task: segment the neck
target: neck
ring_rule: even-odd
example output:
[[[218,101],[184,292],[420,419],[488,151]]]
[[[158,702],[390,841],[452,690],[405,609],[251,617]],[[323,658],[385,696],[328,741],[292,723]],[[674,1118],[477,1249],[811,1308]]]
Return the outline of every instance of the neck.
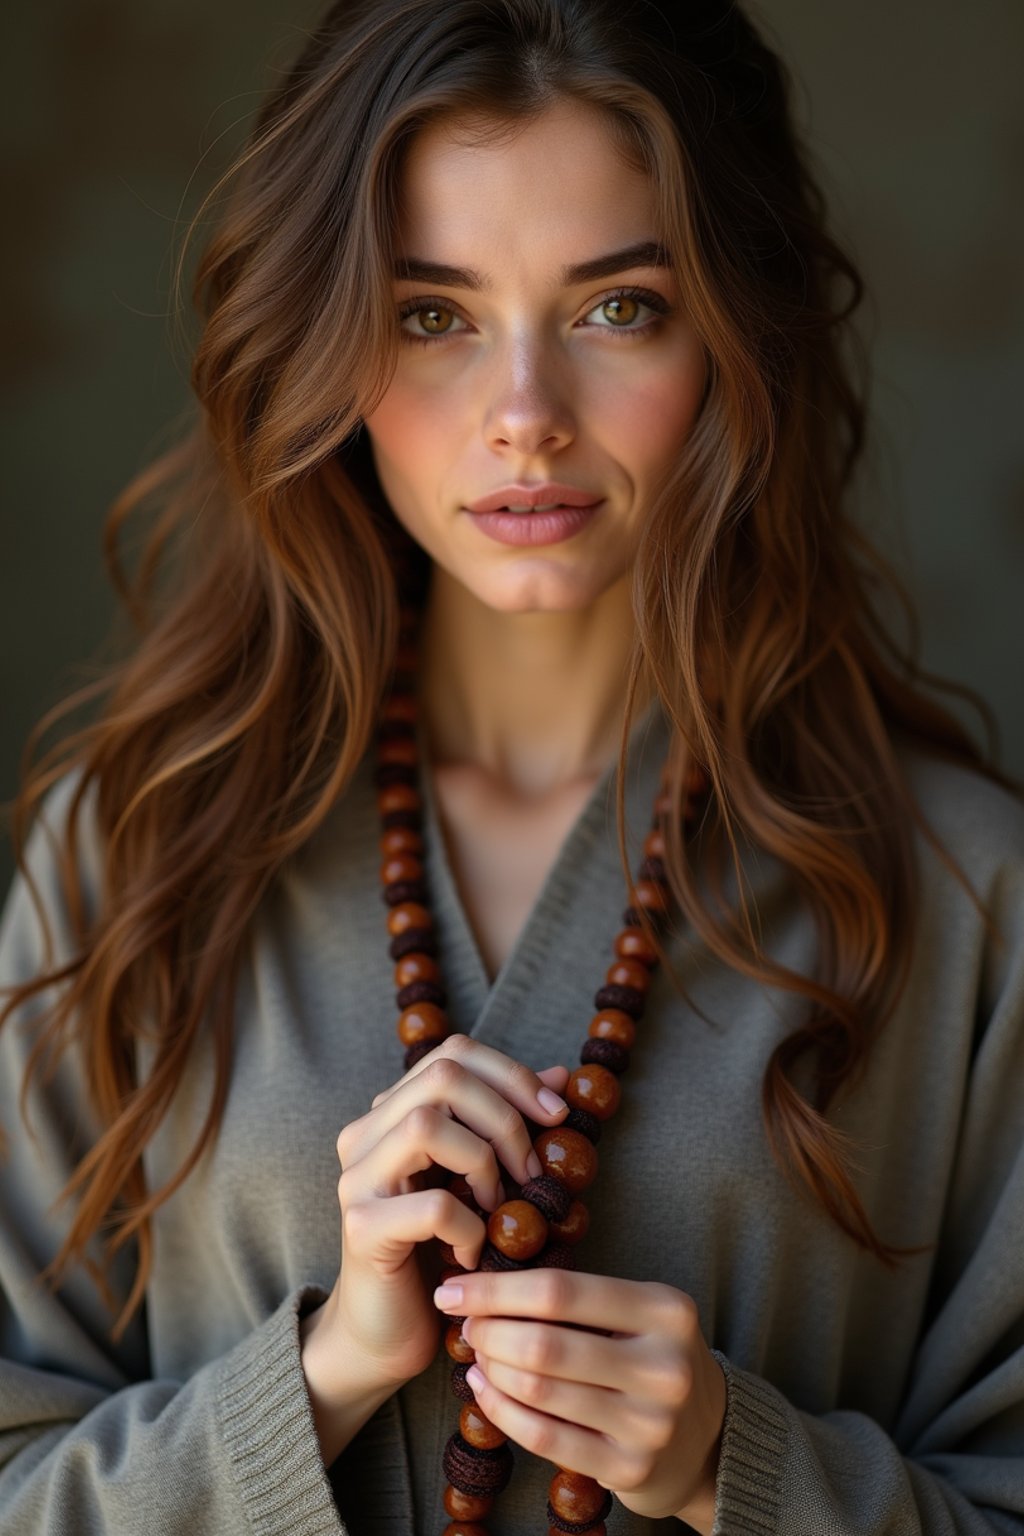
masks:
[[[440,765],[474,766],[512,793],[539,798],[580,780],[597,778],[618,755],[626,701],[628,667],[634,633],[628,577],[611,588],[589,609],[569,612],[502,613],[488,607],[440,568],[435,566],[423,617],[420,654],[421,704],[431,760]],[[649,705],[651,693],[642,687],[635,698],[634,719]]]

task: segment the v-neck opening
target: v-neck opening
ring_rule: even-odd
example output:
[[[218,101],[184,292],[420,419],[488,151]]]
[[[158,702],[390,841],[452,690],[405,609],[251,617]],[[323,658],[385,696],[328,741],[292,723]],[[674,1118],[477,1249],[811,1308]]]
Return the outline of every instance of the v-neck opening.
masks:
[[[418,727],[424,829],[426,834],[426,877],[439,930],[440,956],[449,994],[448,1011],[456,1030],[476,1036],[516,977],[531,972],[549,943],[558,910],[568,897],[567,872],[579,870],[581,859],[609,830],[607,874],[622,881],[615,828],[615,792],[618,756],[607,766],[563,838],[509,952],[492,981],[461,896],[444,835],[439,805],[422,722]],[[657,697],[631,728],[627,751],[626,796],[627,835],[638,815],[648,818],[669,738],[669,727]]]

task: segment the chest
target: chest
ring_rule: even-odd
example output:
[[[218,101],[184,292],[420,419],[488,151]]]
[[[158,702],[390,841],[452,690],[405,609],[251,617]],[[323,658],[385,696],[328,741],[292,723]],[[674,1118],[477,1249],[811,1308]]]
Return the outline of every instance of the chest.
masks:
[[[593,791],[595,779],[586,777],[543,797],[521,797],[497,788],[477,771],[460,766],[442,766],[434,770],[434,788],[449,865],[487,972],[492,982],[508,958],[552,868],[565,839]]]

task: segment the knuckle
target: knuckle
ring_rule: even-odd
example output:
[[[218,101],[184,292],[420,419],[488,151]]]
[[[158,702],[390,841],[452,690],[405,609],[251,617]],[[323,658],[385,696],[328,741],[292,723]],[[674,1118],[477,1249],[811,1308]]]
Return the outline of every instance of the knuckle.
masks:
[[[405,1116],[402,1125],[405,1136],[414,1143],[420,1143],[433,1134],[436,1125],[437,1112],[431,1105],[420,1104],[412,1107]]]
[[[545,1330],[531,1333],[524,1345],[523,1354],[524,1369],[531,1374],[546,1374],[549,1369],[557,1365],[561,1352],[560,1344],[552,1331]]]
[[[654,1287],[656,1304],[664,1321],[663,1326],[671,1337],[686,1341],[691,1340],[699,1328],[698,1308],[692,1297],[676,1288],[658,1283]]]
[[[556,1446],[560,1431],[553,1421],[539,1420],[529,1424],[525,1429],[521,1441],[524,1447],[545,1460],[557,1462]]]
[[[558,1317],[569,1311],[574,1293],[574,1283],[571,1272],[554,1269],[546,1269],[536,1272],[536,1305],[545,1316]]]
[[[519,1393],[522,1400],[533,1406],[540,1406],[551,1399],[553,1392],[554,1384],[551,1378],[539,1374],[523,1371],[520,1376]]]
[[[342,1241],[344,1247],[357,1250],[366,1244],[368,1230],[372,1222],[372,1212],[367,1204],[357,1203],[344,1210],[342,1221]]]
[[[446,1055],[440,1055],[425,1068],[421,1075],[425,1086],[435,1096],[446,1097],[457,1088],[462,1079],[464,1070],[457,1061]]]
[[[613,1485],[617,1491],[629,1492],[641,1487],[649,1479],[653,1465],[653,1458],[634,1451],[620,1451],[617,1458],[618,1471]]]
[[[647,1429],[647,1442],[655,1452],[661,1452],[667,1449],[672,1442],[675,1434],[675,1416],[669,1412],[662,1412],[651,1415]]]
[[[497,1143],[505,1143],[517,1139],[525,1130],[522,1118],[514,1106],[505,1101],[496,1113],[496,1125],[493,1140]]]

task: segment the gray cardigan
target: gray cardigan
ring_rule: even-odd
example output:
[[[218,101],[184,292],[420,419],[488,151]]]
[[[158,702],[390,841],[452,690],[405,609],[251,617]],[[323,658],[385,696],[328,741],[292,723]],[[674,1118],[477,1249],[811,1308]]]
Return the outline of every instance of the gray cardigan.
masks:
[[[793,997],[751,984],[680,932],[670,951],[690,1003],[658,973],[616,1120],[606,1129],[580,1268],[674,1285],[690,1294],[728,1379],[728,1403],[715,1530],[728,1536],[937,1536],[1024,1531],[1024,811],[1009,797],[976,776],[914,755],[906,760],[920,805],[993,914],[1003,942],[989,933],[972,901],[923,839],[917,947],[907,988],[858,1088],[833,1115],[859,1147],[859,1190],[883,1238],[928,1249],[891,1272],[858,1251],[776,1168],[761,1128],[760,1087],[766,1057],[801,1012]],[[335,1137],[401,1069],[382,907],[377,896],[378,832],[368,763],[325,826],[281,876],[254,923],[237,1004],[237,1051],[225,1120],[216,1148],[158,1214],[147,1303],[119,1344],[109,1340],[109,1313],[81,1272],[55,1298],[36,1281],[62,1230],[50,1205],[92,1132],[73,1053],[30,1099],[34,1141],[18,1119],[16,1096],[31,1035],[31,1008],[0,1033],[0,1122],[12,1140],[0,1191],[0,1524],[3,1535],[158,1533],[162,1536],[431,1536],[442,1529],[440,1451],[456,1417],[442,1357],[383,1406],[326,1476],[320,1461],[299,1362],[296,1319],[331,1287],[339,1262]],[[429,877],[455,1026],[535,1066],[575,1063],[623,904],[610,768],[569,834],[509,960],[490,986],[446,861],[434,800],[428,793]],[[792,968],[813,972],[816,937],[784,872],[766,858],[749,862],[766,947]],[[206,1109],[211,1067],[205,1045],[192,1060],[172,1113],[147,1150],[151,1188],[175,1170]],[[632,868],[647,825],[668,729],[657,708],[633,736],[627,792]],[[540,1530],[551,1466],[518,1450],[514,1480],[490,1519],[495,1536]],[[0,985],[36,973],[42,960],[35,917],[21,880],[15,882],[0,936]],[[47,838],[37,829],[30,853],[61,946],[68,938]],[[640,1520],[615,1503],[608,1536],[683,1529],[679,1522]],[[46,817],[57,825],[69,798],[67,782],[51,795]],[[127,1256],[116,1285],[131,1281]]]

